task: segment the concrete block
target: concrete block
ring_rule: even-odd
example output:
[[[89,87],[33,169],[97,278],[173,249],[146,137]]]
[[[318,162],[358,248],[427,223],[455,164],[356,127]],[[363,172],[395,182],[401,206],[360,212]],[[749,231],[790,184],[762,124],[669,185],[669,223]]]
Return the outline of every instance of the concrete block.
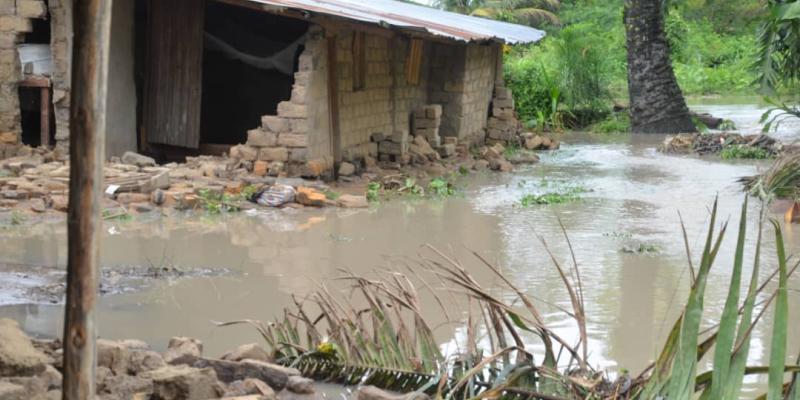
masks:
[[[259,150],[258,160],[263,161],[281,161],[283,162],[288,161],[289,155],[288,149],[281,147],[264,147]]]
[[[405,154],[408,150],[408,141],[404,144],[386,140],[387,141],[380,142],[378,150],[380,155],[386,154],[391,155],[395,155],[399,156]]]
[[[306,104],[306,87],[304,86],[294,85],[291,95],[291,101],[293,104],[297,104],[301,105]]]
[[[494,93],[494,98],[497,99],[507,99],[512,98],[512,92],[510,88],[499,86],[495,86]]]
[[[289,130],[294,133],[308,133],[308,119],[289,119]]]
[[[288,147],[308,147],[308,135],[304,134],[290,133],[283,133],[278,136],[278,145]]]
[[[275,133],[279,133],[286,132],[290,130],[290,121],[289,119],[271,115],[267,115],[262,117],[262,128],[266,131]]]
[[[47,16],[47,8],[44,2],[40,0],[17,0],[17,15],[21,17],[30,18],[42,18]]]
[[[305,105],[300,105],[292,103],[287,101],[282,101],[278,105],[277,111],[279,116],[287,118],[307,118],[307,110]]]
[[[512,98],[507,98],[503,99],[494,99],[492,103],[493,107],[502,108],[509,108],[513,109],[515,106],[514,99]]]
[[[492,116],[504,120],[514,119],[514,113],[513,109],[507,108],[503,108],[493,107],[492,112]]]
[[[277,145],[277,137],[274,133],[265,131],[260,129],[256,129],[248,131],[248,138],[246,144],[250,146],[257,147],[269,147]]]
[[[32,24],[30,20],[26,18],[14,16],[0,16],[0,31],[5,32],[32,32]]]
[[[290,148],[289,151],[289,161],[296,163],[306,163],[308,156],[308,150],[305,148]]]
[[[408,142],[408,138],[409,134],[408,131],[404,130],[400,130],[393,132],[393,133],[389,139],[393,142],[396,143],[407,144]]]
[[[437,120],[441,119],[442,113],[442,106],[439,104],[433,104],[435,105],[430,105],[425,107],[426,115],[427,118]]]
[[[439,126],[438,125],[435,120],[431,119],[419,119],[415,118],[413,122],[414,122],[414,127],[415,129],[422,128],[436,128]]]

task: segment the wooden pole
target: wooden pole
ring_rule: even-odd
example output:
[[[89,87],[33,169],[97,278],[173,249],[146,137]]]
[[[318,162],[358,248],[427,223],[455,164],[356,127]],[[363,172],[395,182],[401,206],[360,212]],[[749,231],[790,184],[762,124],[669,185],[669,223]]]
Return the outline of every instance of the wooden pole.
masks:
[[[110,28],[112,0],[74,0],[74,34],[72,68],[70,121],[70,179],[68,221],[68,252],[67,291],[64,332],[63,400],[86,400],[95,398],[95,367],[96,363],[94,309],[97,298],[100,230],[101,226],[100,205],[102,198],[103,171],[106,122],[106,98]]]

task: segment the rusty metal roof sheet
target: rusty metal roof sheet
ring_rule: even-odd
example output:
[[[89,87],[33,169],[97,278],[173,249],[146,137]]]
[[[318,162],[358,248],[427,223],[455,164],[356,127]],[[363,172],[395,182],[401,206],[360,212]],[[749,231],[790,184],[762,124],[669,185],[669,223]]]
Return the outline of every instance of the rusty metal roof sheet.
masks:
[[[379,25],[385,27],[412,30],[421,30],[433,35],[467,42],[476,41],[498,40],[510,44],[536,42],[545,36],[544,32],[530,27],[464,15],[395,0],[248,0],[256,3],[339,17]]]

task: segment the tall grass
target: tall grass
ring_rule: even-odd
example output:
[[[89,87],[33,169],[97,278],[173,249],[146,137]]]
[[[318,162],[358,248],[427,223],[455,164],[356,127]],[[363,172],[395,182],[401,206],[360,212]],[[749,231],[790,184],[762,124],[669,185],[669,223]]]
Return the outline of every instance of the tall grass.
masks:
[[[742,205],[728,293],[722,315],[713,327],[703,330],[705,289],[727,230],[727,222],[717,227],[717,204],[713,206],[705,244],[698,264],[689,262],[692,283],[685,309],[673,326],[658,359],[635,378],[624,375],[613,381],[603,371],[593,370],[587,347],[586,306],[580,268],[573,253],[570,265],[561,265],[543,238],[539,238],[570,297],[570,309],[558,308],[573,320],[579,334],[578,343],[571,343],[549,328],[538,305],[543,302],[516,285],[495,266],[475,252],[473,258],[501,283],[501,291],[513,294],[513,299],[504,299],[478,282],[459,261],[429,246],[429,254],[407,267],[406,274],[396,271],[381,271],[371,280],[344,270],[341,280],[349,283],[348,295],[336,294],[328,284],[321,284],[316,291],[287,310],[284,317],[266,325],[253,321],[237,321],[225,324],[250,323],[261,332],[276,361],[299,368],[306,376],[348,384],[371,384],[403,392],[424,392],[443,399],[523,398],[528,399],[737,399],[740,395],[745,375],[766,374],[768,378],[767,400],[797,399],[799,365],[785,365],[788,328],[787,281],[800,264],[788,268],[781,227],[773,221],[778,268],[766,281],[760,282],[763,223],[759,223],[755,254],[746,297],[740,300],[748,208],[746,200]],[[423,317],[419,287],[431,295],[447,321],[446,326],[464,326],[466,333],[456,354],[443,354],[436,343],[431,325]],[[769,365],[747,365],[753,329],[768,309],[774,310]],[[698,373],[698,365],[713,349],[713,370]],[[460,306],[460,314],[452,314],[453,306]],[[783,379],[788,371],[793,376],[788,382]],[[777,289],[771,289],[775,276],[778,280]],[[564,229],[564,240],[573,249]]]

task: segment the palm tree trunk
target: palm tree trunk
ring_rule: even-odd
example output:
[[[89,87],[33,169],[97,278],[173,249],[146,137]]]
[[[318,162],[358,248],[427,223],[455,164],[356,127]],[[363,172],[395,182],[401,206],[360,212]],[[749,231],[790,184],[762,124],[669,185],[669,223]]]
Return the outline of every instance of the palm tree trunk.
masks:
[[[628,80],[631,120],[631,131],[635,133],[679,133],[696,131],[680,88],[677,83],[671,63],[669,46],[664,29],[664,17],[662,7],[662,0],[625,0],[624,21],[627,39]]]

